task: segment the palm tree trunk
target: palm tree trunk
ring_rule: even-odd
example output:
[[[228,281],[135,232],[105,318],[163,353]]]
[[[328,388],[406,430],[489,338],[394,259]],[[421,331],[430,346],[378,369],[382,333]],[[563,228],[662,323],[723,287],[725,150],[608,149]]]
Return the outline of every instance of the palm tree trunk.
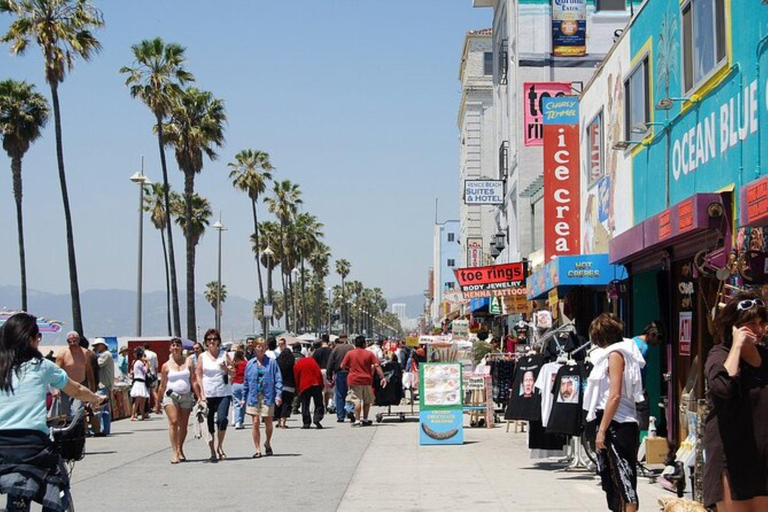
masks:
[[[161,240],[163,249],[166,286],[166,302],[167,324],[167,330],[168,336],[172,336],[171,304],[171,293],[169,271],[169,264],[167,248],[163,229],[160,229]]]
[[[285,273],[281,268],[281,273],[283,289],[283,298],[285,322],[285,327],[286,331],[290,331],[290,311],[288,308],[288,294],[287,283]]]
[[[347,333],[351,335],[348,323],[347,313],[346,306],[345,279],[342,274],[341,285],[341,310],[340,308],[341,319],[344,325],[344,329]]]
[[[168,254],[170,274],[170,284],[172,303],[174,335],[181,337],[181,328],[177,278],[175,262],[175,254],[173,242],[172,227],[172,220],[170,212],[170,186],[168,178],[167,166],[163,139],[162,116],[156,116],[157,126],[158,140],[163,177],[164,195],[164,206],[166,213],[166,228],[168,240]]]
[[[302,256],[301,263],[301,288],[302,306],[301,310],[302,318],[302,328],[306,333],[308,321],[306,293],[305,280],[305,260]]]
[[[259,233],[256,201],[252,199],[252,208],[254,227],[254,237],[257,250],[260,250]],[[255,258],[257,269],[259,289],[259,296],[263,305],[265,304],[264,297],[262,275],[261,269],[260,254],[257,253]],[[262,315],[261,320],[262,326],[267,325],[263,313],[263,306],[262,308]]]
[[[65,219],[70,287],[73,327],[81,336],[84,335],[77,269],[71,213],[69,201],[64,162],[60,107],[58,93],[58,81],[50,82],[54,111],[56,146],[59,178],[63,203]]]
[[[22,311],[28,311],[27,296],[26,265],[23,223],[22,200],[22,155],[14,155],[11,162],[13,182],[13,189],[16,206],[17,226],[19,250],[20,273],[21,285],[21,307]]]
[[[267,268],[267,302],[272,305],[272,274],[273,270],[271,258],[269,258],[268,261],[269,266]],[[266,332],[268,338],[269,332],[266,321],[266,317],[262,314],[262,330]],[[275,310],[273,305],[273,313],[270,318],[270,325],[274,325],[274,312]],[[262,312],[263,314],[263,307]]]
[[[185,171],[185,179],[184,194],[185,198],[186,252],[186,283],[187,331],[187,337],[191,340],[196,341],[196,327],[195,294],[195,250],[194,237],[192,223],[192,201],[194,194],[194,173]]]
[[[294,288],[292,278],[292,271],[288,273],[288,285],[290,292],[290,305],[291,303],[293,317],[292,318],[292,326],[294,329],[296,334],[298,334],[298,325],[296,312],[297,310],[296,297],[294,292]]]

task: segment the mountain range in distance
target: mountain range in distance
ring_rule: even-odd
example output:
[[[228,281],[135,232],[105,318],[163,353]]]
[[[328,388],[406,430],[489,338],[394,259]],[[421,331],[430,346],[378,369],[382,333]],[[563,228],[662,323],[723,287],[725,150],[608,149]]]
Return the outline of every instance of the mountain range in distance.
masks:
[[[128,336],[136,334],[136,291],[113,289],[81,291],[81,304],[86,337],[90,339],[100,336]],[[63,322],[61,333],[44,333],[43,345],[65,344],[66,333],[72,329],[70,294],[49,293],[28,289],[28,310],[32,314]],[[242,339],[245,335],[261,331],[261,324],[252,317],[253,301],[229,294],[222,308],[222,337],[226,340]],[[166,296],[165,291],[143,293],[142,310],[142,335],[147,336],[168,336]],[[202,334],[215,324],[214,310],[201,294],[196,294],[198,332]],[[7,310],[18,310],[20,303],[20,290],[18,286],[6,285],[0,287],[0,308]],[[423,311],[424,295],[415,295],[395,298],[387,301],[391,309],[391,303],[406,303],[406,317],[417,318]],[[182,333],[186,338],[185,292],[179,289]]]

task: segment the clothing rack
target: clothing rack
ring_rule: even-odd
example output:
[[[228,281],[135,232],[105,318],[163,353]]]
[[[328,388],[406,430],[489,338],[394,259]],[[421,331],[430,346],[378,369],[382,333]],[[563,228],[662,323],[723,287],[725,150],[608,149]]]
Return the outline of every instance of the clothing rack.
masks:
[[[539,346],[542,351],[545,347],[545,343],[558,334],[571,331],[571,332],[575,329],[575,325],[571,320],[569,322],[551,330],[544,335],[540,338],[536,339],[533,343],[533,345]]]
[[[592,345],[592,342],[590,340],[582,345],[571,352],[570,353],[571,356],[585,349],[591,345]]]

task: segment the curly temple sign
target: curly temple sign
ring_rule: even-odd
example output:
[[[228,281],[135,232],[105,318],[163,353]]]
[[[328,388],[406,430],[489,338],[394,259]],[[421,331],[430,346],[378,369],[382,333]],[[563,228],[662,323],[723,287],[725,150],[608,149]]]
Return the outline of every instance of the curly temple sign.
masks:
[[[464,299],[472,298],[493,297],[515,295],[525,296],[526,292],[525,281],[527,274],[527,264],[522,262],[490,266],[453,269]]]
[[[555,256],[580,254],[580,190],[578,110],[578,99],[574,97],[561,97],[557,98],[545,98],[543,102],[544,128],[543,160],[544,168],[544,248],[546,262]]]

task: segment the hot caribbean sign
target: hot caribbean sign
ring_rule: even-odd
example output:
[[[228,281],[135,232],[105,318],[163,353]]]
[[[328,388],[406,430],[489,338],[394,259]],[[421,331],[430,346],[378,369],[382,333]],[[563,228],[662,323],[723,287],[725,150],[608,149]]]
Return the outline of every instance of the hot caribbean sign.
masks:
[[[543,162],[544,172],[544,240],[545,260],[549,261],[553,257],[580,253],[580,213],[579,124],[578,97],[559,97],[557,98],[546,98],[542,101],[544,129]]]
[[[462,294],[465,299],[487,297],[497,297],[513,295],[526,295],[525,280],[527,273],[527,264],[522,262],[480,267],[462,268],[454,270]]]

